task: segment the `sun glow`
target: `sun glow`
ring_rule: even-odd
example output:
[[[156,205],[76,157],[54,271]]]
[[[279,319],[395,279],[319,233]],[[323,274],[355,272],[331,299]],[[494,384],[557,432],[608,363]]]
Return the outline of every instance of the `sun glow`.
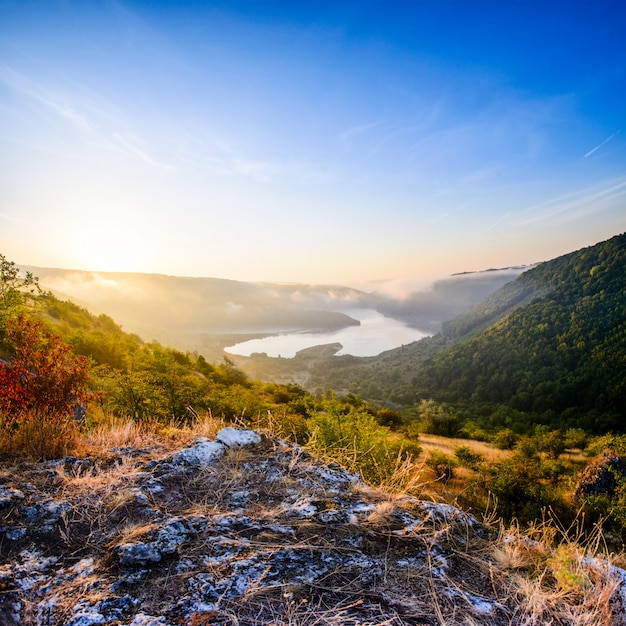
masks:
[[[99,222],[85,222],[77,226],[72,253],[77,267],[84,269],[115,272],[144,271],[149,267],[154,256],[146,234],[143,238],[135,228],[114,224]]]

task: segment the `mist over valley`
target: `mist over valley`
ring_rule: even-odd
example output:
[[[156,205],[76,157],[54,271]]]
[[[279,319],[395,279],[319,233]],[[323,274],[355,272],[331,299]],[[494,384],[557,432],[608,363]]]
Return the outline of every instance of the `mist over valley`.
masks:
[[[212,361],[221,361],[224,348],[252,340],[269,342],[282,341],[283,349],[264,348],[262,343],[255,351],[292,356],[301,349],[334,342],[343,343],[339,353],[360,356],[371,356],[438,332],[444,322],[453,318],[519,275],[525,269],[521,267],[459,274],[439,279],[428,285],[403,284],[399,281],[380,282],[370,292],[348,286],[243,282],[216,278],[198,278],[123,272],[99,272],[27,266],[23,268],[39,277],[42,288],[87,308],[91,313],[109,315],[128,332],[134,332],[147,342],[154,339],[182,350],[196,351]]]

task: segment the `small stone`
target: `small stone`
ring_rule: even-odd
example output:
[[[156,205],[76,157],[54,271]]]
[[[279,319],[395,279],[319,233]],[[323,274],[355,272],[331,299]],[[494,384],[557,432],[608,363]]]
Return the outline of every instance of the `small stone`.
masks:
[[[167,626],[167,620],[163,617],[156,617],[148,615],[142,613],[138,613],[130,624],[129,626]]]
[[[219,432],[215,440],[231,448],[235,448],[259,444],[262,440],[261,436],[253,430],[245,429],[239,429],[231,427],[226,427]]]
[[[6,538],[12,541],[17,541],[21,539],[25,536],[27,532],[27,528],[23,527],[14,527],[12,528],[4,529]]]
[[[22,491],[13,488],[0,485],[0,509],[4,508],[16,503],[18,501],[22,501],[25,497]]]
[[[131,542],[133,543],[124,544],[119,547],[119,560],[122,565],[138,566],[142,566],[148,563],[156,563],[162,560],[162,554],[154,543]]]

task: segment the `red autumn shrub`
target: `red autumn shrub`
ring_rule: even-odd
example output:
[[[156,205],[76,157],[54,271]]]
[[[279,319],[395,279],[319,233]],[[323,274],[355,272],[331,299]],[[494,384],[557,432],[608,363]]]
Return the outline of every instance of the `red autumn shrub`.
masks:
[[[86,399],[89,379],[89,362],[86,357],[74,355],[70,346],[64,343],[61,338],[49,331],[41,321],[21,315],[7,324],[7,335],[13,354],[11,358],[0,363],[0,411],[7,434],[13,447],[36,458],[45,459],[65,454],[73,442],[76,432],[73,416],[74,408]]]

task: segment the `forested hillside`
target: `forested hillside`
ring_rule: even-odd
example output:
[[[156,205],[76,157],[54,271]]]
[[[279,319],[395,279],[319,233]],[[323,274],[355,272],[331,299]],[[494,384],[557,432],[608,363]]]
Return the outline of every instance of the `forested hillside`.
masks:
[[[309,384],[320,389],[328,387],[358,393],[369,400],[408,407],[429,398],[448,403],[463,421],[470,419],[489,431],[509,426],[523,433],[537,423],[563,427],[582,427],[592,432],[623,431],[626,403],[626,235],[622,234],[602,243],[541,264],[527,271],[476,306],[445,325],[441,334],[383,354],[373,359],[338,358],[318,364],[313,368]]]
[[[600,244],[553,260],[528,271],[484,304],[450,325],[447,332],[466,334],[473,324],[479,324],[508,296],[508,309],[514,303],[519,305],[484,330],[438,354],[422,368],[417,385],[422,393],[453,403],[479,403],[492,412],[499,408],[497,418],[510,425],[529,420],[563,426],[576,426],[599,432],[611,430],[623,432],[625,427],[623,418],[626,408],[626,234]]]

